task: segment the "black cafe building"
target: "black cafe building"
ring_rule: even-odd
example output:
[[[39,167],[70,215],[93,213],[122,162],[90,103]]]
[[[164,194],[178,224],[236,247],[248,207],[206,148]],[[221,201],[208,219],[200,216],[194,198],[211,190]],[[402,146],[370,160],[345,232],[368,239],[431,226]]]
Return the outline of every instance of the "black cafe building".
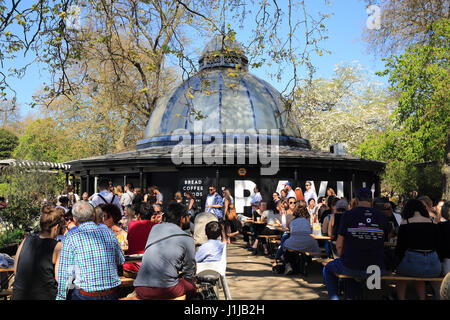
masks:
[[[332,187],[340,197],[353,198],[357,189],[364,186],[371,188],[375,196],[380,194],[380,175],[384,168],[384,162],[358,158],[339,152],[339,146],[328,152],[312,150],[309,141],[301,136],[299,127],[290,124],[279,92],[267,82],[248,72],[248,61],[239,44],[216,37],[207,44],[199,61],[199,72],[176,87],[160,99],[148,123],[144,138],[137,143],[136,150],[105,155],[66,162],[70,167],[65,174],[80,194],[86,191],[90,194],[95,193],[97,178],[106,176],[115,185],[131,183],[136,187],[158,186],[166,199],[172,199],[176,191],[186,192],[191,191],[203,208],[209,186],[214,185],[220,190],[228,186],[234,198],[238,214],[249,211],[250,197],[254,185],[258,185],[264,199],[270,199],[273,192],[281,189],[284,182],[288,181],[304,190],[305,181],[311,181],[318,196],[324,195],[327,187]],[[196,114],[204,115],[201,119],[195,119]]]

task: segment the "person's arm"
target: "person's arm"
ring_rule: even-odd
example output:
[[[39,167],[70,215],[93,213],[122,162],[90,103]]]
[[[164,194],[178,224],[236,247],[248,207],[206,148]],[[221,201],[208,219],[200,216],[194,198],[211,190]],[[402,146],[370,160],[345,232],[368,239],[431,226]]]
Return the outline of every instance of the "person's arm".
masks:
[[[194,240],[190,237],[186,239],[186,250],[184,258],[184,264],[182,268],[183,278],[191,282],[194,282],[195,276],[196,265],[195,254],[195,249]]]
[[[334,219],[335,215],[333,214],[332,214],[329,219],[328,226],[328,232],[328,236],[333,238],[333,231]]]
[[[21,243],[19,246],[15,256],[14,263],[14,276],[15,276],[17,272],[17,268],[18,262],[20,256],[21,250],[26,239],[26,237]]]
[[[343,249],[344,245],[344,236],[340,235],[339,234],[336,242],[336,247],[338,256],[342,256]]]
[[[191,210],[195,201],[194,199],[190,199],[190,201],[189,205],[188,210]]]
[[[55,266],[54,270],[55,274],[55,278],[57,281],[58,277],[58,270],[60,255],[62,244],[61,242],[58,242],[55,247],[54,250],[52,260],[52,262]]]

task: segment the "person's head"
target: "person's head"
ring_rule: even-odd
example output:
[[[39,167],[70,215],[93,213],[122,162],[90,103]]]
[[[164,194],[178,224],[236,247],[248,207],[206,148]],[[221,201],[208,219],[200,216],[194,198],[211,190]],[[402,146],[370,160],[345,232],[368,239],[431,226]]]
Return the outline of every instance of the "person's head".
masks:
[[[288,193],[291,189],[292,191],[292,184],[290,182],[286,182],[284,185],[284,189],[287,190]]]
[[[103,217],[103,223],[109,227],[111,228],[113,226],[118,224],[122,217],[121,211],[120,210],[118,206],[114,204],[105,204],[102,208],[104,216]]]
[[[255,185],[254,190],[253,188],[254,193],[258,193],[259,192],[259,188],[258,185]]]
[[[114,189],[114,193],[118,195],[124,194],[122,193],[124,192],[122,187],[121,185],[117,185]]]
[[[136,213],[135,206],[131,204],[129,204],[124,207],[124,214],[127,218],[129,222],[130,221],[136,218]]]
[[[428,212],[423,202],[417,199],[410,199],[405,204],[401,213],[402,218],[406,220],[414,216],[415,213],[418,212],[424,217],[430,218],[428,217],[430,217]]]
[[[103,223],[103,219],[104,215],[102,208],[105,204],[103,203],[94,208],[93,219],[94,223],[98,225]]]
[[[68,185],[66,189],[67,189],[67,193],[73,193],[74,191],[74,190],[73,186],[69,185]]]
[[[284,199],[288,196],[287,195],[286,189],[282,189],[280,192],[281,197]]]
[[[209,190],[209,194],[212,195],[216,193],[216,187],[214,186],[210,186],[208,190]]]
[[[109,182],[109,180],[105,178],[99,178],[97,184],[99,192],[100,191],[104,190],[108,190],[110,185]]]
[[[305,184],[305,190],[307,191],[311,190],[311,182],[310,181],[306,181]]]
[[[63,196],[59,198],[59,203],[60,201],[61,206],[66,207],[67,207],[69,202],[69,198],[67,196]]]
[[[259,208],[261,211],[262,212],[266,210],[267,210],[267,202],[263,201],[261,201],[259,205]]]
[[[40,218],[40,230],[41,234],[47,234],[51,237],[55,239],[58,234],[60,234],[65,225],[64,214],[61,210],[56,210],[56,208],[48,208],[43,210]]]
[[[336,196],[336,194],[333,188],[329,187],[326,189],[326,192],[327,196],[332,196],[330,195],[335,196]]]
[[[320,204],[326,206],[327,204],[327,198],[323,196],[320,196],[318,199],[317,204],[320,205]]]
[[[278,200],[280,199],[280,194],[278,192],[274,192],[272,196],[273,196],[273,200],[277,201]]]
[[[150,219],[152,222],[159,223],[162,221],[163,214],[162,208],[160,204],[154,203],[156,204],[153,204],[154,213]]]
[[[352,199],[349,204],[349,209],[352,209],[357,207],[357,200],[356,198],[352,198]]]
[[[356,198],[358,202],[358,205],[363,204],[371,206],[372,198],[372,192],[370,189],[366,188],[361,188],[357,191]]]
[[[133,185],[131,183],[127,183],[124,187],[124,191],[126,192],[134,190],[133,189]]]
[[[223,192],[223,196],[225,200],[226,199],[230,201],[231,199],[231,194],[229,190],[227,189],[226,188]]]
[[[78,224],[81,224],[89,221],[93,221],[93,217],[94,209],[92,205],[90,203],[86,202],[78,201],[80,202],[76,202],[72,208],[72,212],[73,216]]]
[[[205,231],[206,235],[209,240],[214,240],[218,239],[221,235],[221,229],[220,224],[216,221],[211,221],[207,223],[205,227]]]
[[[174,199],[179,202],[181,202],[183,199],[182,195],[180,191],[177,191],[174,196]]]
[[[82,195],[82,200],[84,201],[88,201],[89,195],[87,192],[84,192]]]
[[[306,207],[306,206],[303,205],[299,203],[298,202],[295,206],[293,213],[294,217],[297,218],[304,218],[309,220],[310,219],[310,215]]]
[[[152,186],[151,188],[153,192],[153,193],[157,194],[160,193],[159,188],[158,186]]]
[[[314,198],[310,198],[308,201],[308,207],[310,208],[314,208],[315,204],[315,200]]]
[[[151,220],[152,217],[155,213],[154,206],[151,204],[147,202],[144,202],[140,204],[139,208],[139,212],[141,220]]]
[[[288,200],[289,209],[293,210],[294,209],[297,202],[296,198],[294,197],[289,197]]]
[[[336,211],[342,213],[340,212],[344,212],[348,210],[348,206],[349,206],[348,202],[345,200],[341,199],[341,200],[336,201],[335,207],[336,205]]]
[[[187,191],[186,194],[186,198],[190,199],[194,199],[195,200],[196,198],[194,194],[190,191]]]
[[[176,201],[171,201],[167,206],[163,218],[164,221],[168,223],[172,223],[177,225],[179,226],[184,230],[190,229],[190,225],[189,214],[187,210],[186,206],[181,203],[175,202]]]
[[[445,201],[442,206],[441,211],[441,217],[448,221],[450,220],[449,216],[450,214],[450,201]]]
[[[422,202],[425,206],[428,211],[430,211],[432,207],[433,203],[431,199],[428,196],[424,195],[425,196],[421,196],[418,198],[416,199],[421,201],[422,201]]]

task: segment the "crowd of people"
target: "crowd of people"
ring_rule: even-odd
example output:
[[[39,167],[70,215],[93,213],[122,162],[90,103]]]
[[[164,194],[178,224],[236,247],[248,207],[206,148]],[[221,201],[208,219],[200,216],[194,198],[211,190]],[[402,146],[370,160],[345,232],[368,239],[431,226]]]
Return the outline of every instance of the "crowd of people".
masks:
[[[280,192],[273,192],[271,198],[265,200],[256,185],[251,196],[251,217],[236,213],[233,196],[228,188],[222,188],[220,195],[215,185],[210,187],[203,207],[190,191],[184,196],[179,191],[168,201],[156,186],[149,187],[146,192],[129,184],[115,187],[107,179],[98,179],[98,192],[92,195],[85,193],[79,197],[70,185],[58,198],[58,203],[43,205],[38,232],[30,234],[20,245],[15,258],[15,276],[12,299],[33,299],[82,300],[117,299],[121,274],[134,279],[135,294],[141,299],[171,299],[185,295],[189,300],[198,297],[195,273],[197,263],[219,261],[225,246],[235,240],[238,234],[242,234],[245,246],[255,255],[261,247],[266,255],[270,254],[267,241],[259,235],[279,235],[281,239],[273,260],[274,272],[281,263],[285,275],[296,273],[298,252],[321,252],[321,246],[335,258],[323,268],[323,279],[331,299],[338,299],[337,273],[361,277],[367,276],[367,266],[378,265],[382,272],[393,270],[406,276],[435,277],[442,276],[450,271],[450,223],[449,216],[450,202],[442,200],[433,205],[431,199],[425,196],[409,200],[383,197],[373,199],[371,190],[362,187],[353,199],[339,198],[331,187],[327,189],[325,196],[317,197],[311,182],[306,181],[304,190],[287,182]],[[425,299],[425,282],[415,281],[416,291],[420,299]],[[397,299],[405,299],[406,283],[397,282]],[[142,254],[142,262],[130,263],[125,261],[125,255]],[[319,242],[310,236],[316,234],[330,236],[331,241]],[[346,291],[346,298],[355,298],[356,283]],[[383,244],[396,241],[395,249],[390,251]]]

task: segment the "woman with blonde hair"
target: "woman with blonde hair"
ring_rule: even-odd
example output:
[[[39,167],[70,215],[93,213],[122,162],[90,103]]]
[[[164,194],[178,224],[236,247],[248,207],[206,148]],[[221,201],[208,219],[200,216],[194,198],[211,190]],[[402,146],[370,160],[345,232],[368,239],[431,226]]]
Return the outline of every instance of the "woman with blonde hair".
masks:
[[[61,249],[61,243],[55,239],[61,232],[65,225],[64,217],[62,211],[56,209],[51,206],[43,206],[40,221],[40,230],[39,234],[31,234],[24,239],[20,245],[17,252],[14,267],[15,278],[13,287],[12,300],[55,300],[57,293],[57,276],[58,268],[57,263]]]

